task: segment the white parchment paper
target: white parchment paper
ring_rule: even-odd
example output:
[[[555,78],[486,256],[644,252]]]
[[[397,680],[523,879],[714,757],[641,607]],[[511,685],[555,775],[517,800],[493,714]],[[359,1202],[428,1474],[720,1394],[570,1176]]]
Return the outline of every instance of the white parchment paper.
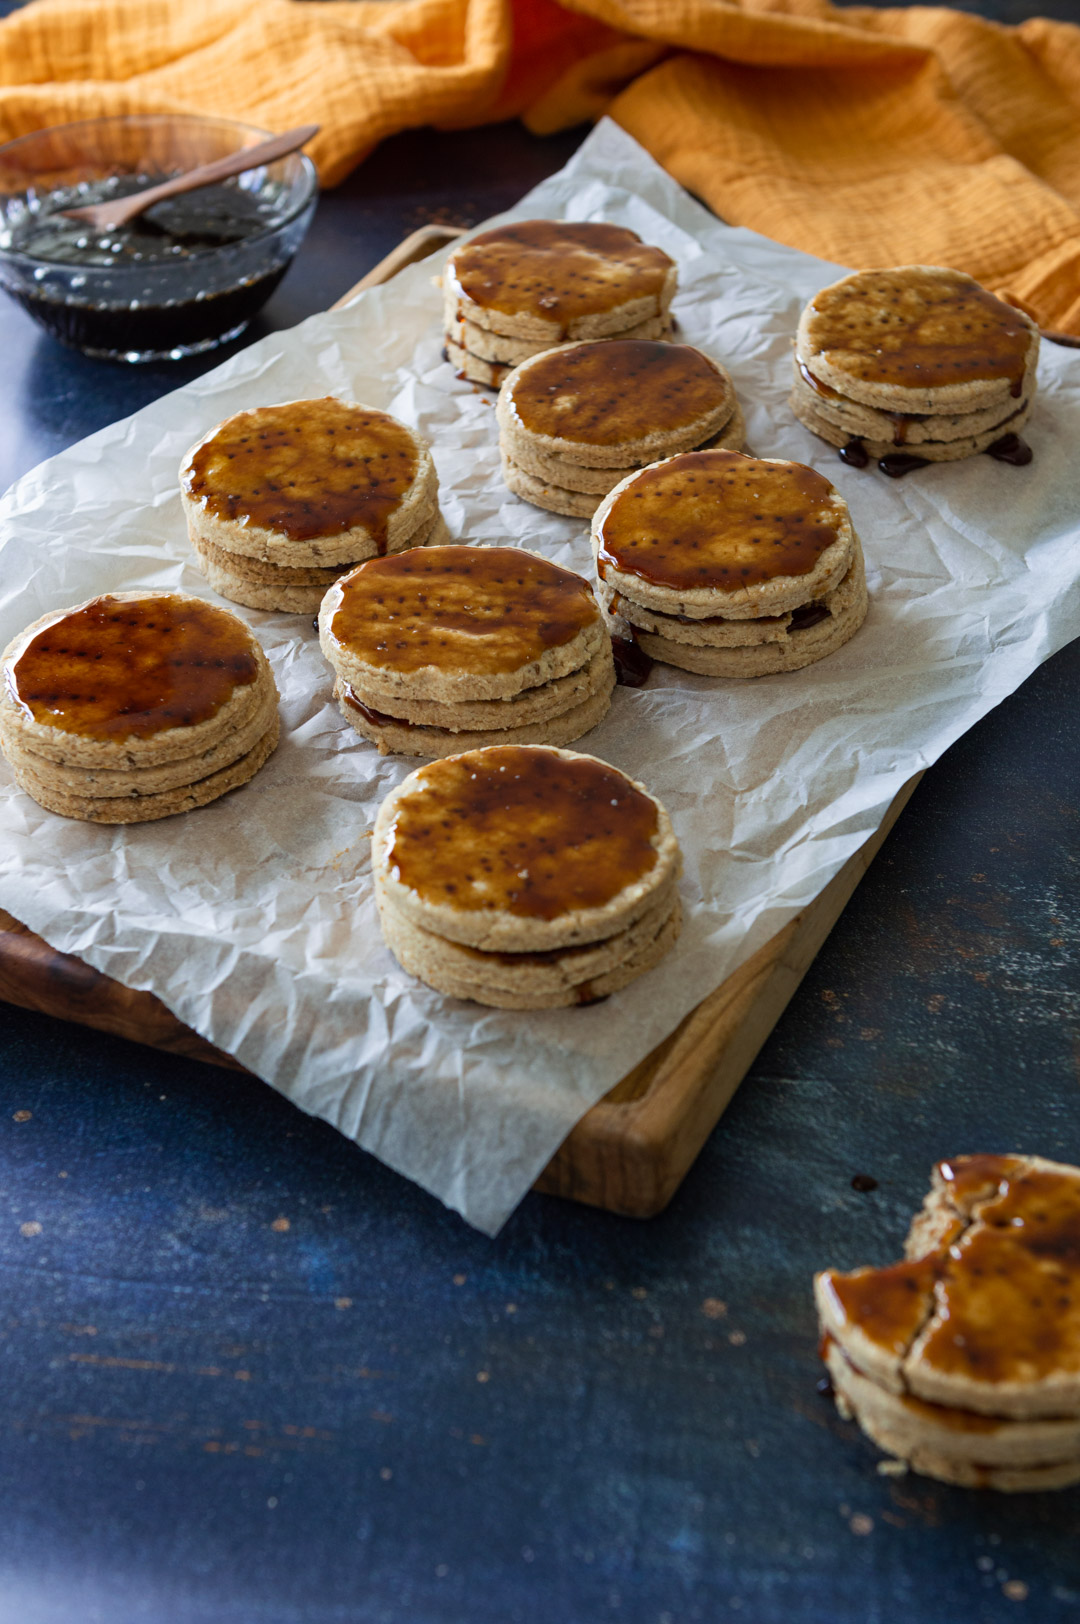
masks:
[[[896,792],[1080,629],[1080,354],[1044,345],[1038,403],[1026,432],[1037,454],[1027,470],[980,458],[924,470],[902,482],[848,469],[787,410],[791,342],[801,305],[840,269],[716,221],[613,124],[601,124],[570,163],[507,215],[605,219],[630,226],[678,259],[680,335],[725,362],[735,378],[754,450],[818,466],[846,496],[866,550],[872,606],[864,629],[839,653],[806,671],[738,684],[657,667],[645,690],[617,689],[609,718],[580,744],[645,782],[667,804],[685,854],[685,929],[674,954],[639,983],[593,1008],[522,1014],[490,1011],[435,995],[400,970],[383,946],[373,905],[367,836],[381,798],[417,763],[380,756],[341,721],[309,619],[243,610],[271,661],[282,696],[283,743],[251,785],[194,814],[119,830],[55,818],[17,790],[0,761],[0,903],[50,942],[134,988],[152,990],[184,1021],[292,1099],[434,1193],[482,1230],[496,1232],[578,1118],[712,989],[817,894],[877,826]],[[190,557],[176,483],[181,454],[213,423],[240,409],[329,392],[389,409],[431,439],[451,533],[475,543],[516,541],[591,576],[586,526],[526,506],[501,485],[493,404],[441,362],[440,305],[430,260],[338,311],[268,337],[206,376],[52,459],[15,484],[0,508],[0,646],[40,614],[109,590],[166,586],[214,598]]]

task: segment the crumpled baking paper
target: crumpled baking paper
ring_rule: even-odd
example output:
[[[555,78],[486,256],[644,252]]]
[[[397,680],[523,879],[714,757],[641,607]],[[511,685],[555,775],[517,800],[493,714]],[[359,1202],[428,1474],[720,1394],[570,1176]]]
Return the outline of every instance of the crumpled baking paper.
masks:
[[[52,816],[16,789],[0,761],[0,903],[48,941],[134,988],[151,990],[190,1027],[489,1233],[496,1232],[578,1119],[705,996],[810,901],[877,827],[896,792],[1080,629],[1080,355],[1044,345],[1038,402],[1027,430],[1036,460],[1021,470],[982,457],[925,469],[901,482],[845,468],[787,409],[792,339],[801,305],[841,270],[715,220],[612,123],[602,123],[566,167],[505,216],[604,219],[629,226],[679,261],[679,335],[721,360],[733,373],[755,451],[817,466],[846,497],[866,552],[872,605],[864,628],[836,655],[805,671],[738,683],[657,667],[644,690],[617,689],[609,717],[579,744],[643,781],[668,807],[685,855],[685,930],[674,952],[642,980],[597,1006],[545,1013],[497,1012],[438,996],[399,969],[382,943],[372,896],[368,835],[381,799],[417,762],[380,756],[342,721],[309,619],[240,609],[269,655],[282,696],[283,743],[251,784],[204,809],[149,825],[104,829]],[[218,420],[241,409],[330,392],[392,411],[432,441],[444,512],[455,539],[525,545],[591,577],[587,527],[512,498],[500,478],[492,397],[459,380],[441,359],[440,302],[431,259],[336,311],[264,339],[209,374],[45,463],[15,484],[0,507],[0,646],[40,614],[112,590],[160,586],[215,597],[191,561],[176,476],[184,450]]]

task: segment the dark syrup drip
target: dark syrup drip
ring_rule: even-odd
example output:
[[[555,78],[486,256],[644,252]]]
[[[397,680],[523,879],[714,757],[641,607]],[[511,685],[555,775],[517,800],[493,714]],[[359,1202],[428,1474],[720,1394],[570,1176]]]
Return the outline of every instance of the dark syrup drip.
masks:
[[[1015,466],[1027,466],[1034,459],[1031,447],[1017,433],[1009,433],[987,448],[985,454],[999,461]]]
[[[832,1378],[827,1374],[819,1378],[816,1384],[816,1391],[825,1398],[831,1398],[834,1393]]]
[[[612,637],[612,651],[615,664],[617,683],[622,686],[637,688],[643,687],[647,681],[654,664],[652,659],[633,638]]]
[[[911,472],[929,465],[929,460],[909,453],[891,453],[878,460],[878,468],[890,478],[900,478]]]
[[[838,450],[838,457],[847,465],[859,469],[865,469],[869,463],[869,456],[861,440],[854,438]]]
[[[825,603],[812,603],[807,605],[798,607],[792,611],[788,630],[792,633],[806,629],[820,623],[831,616],[831,611]]]
[[[852,1189],[860,1193],[868,1193],[878,1188],[878,1181],[869,1175],[863,1174],[855,1174],[850,1181]]]

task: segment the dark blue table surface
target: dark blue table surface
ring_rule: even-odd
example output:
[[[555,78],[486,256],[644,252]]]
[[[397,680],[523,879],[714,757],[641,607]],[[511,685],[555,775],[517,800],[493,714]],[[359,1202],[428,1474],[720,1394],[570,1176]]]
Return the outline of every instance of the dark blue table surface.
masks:
[[[1049,662],[930,771],[668,1212],[641,1224],[533,1195],[493,1243],[260,1083],[0,1005],[0,1372],[0,1624],[430,1624],[710,1624],[740,1616],[755,1624],[990,1624],[1018,1618],[1065,1624],[1080,1608],[1080,1492],[1008,1497],[877,1475],[877,1454],[819,1393],[810,1280],[815,1267],[892,1260],[936,1158],[969,1150],[1023,1150],[1080,1161],[1077,830],[1080,784],[1080,645]],[[569,155],[581,132],[542,143],[510,128],[393,140],[322,206],[310,239],[255,332],[288,325],[329,304],[414,226],[434,218],[469,223],[507,205]],[[131,371],[63,352],[7,304],[0,311],[3,479],[215,363]],[[856,1173],[879,1180],[871,1194],[852,1190]]]

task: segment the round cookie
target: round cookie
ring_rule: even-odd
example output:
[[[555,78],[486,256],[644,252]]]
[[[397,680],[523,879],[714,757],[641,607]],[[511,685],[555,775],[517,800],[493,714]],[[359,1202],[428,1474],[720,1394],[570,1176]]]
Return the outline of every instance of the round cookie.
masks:
[[[417,724],[373,709],[359,702],[348,686],[334,685],[340,711],[356,732],[376,744],[381,754],[397,753],[433,759],[497,745],[568,745],[593,729],[607,714],[615,681],[614,663],[609,654],[602,668],[603,678],[597,689],[578,702],[538,720],[522,721],[515,717],[497,720],[488,729]],[[503,702],[503,710],[513,709],[512,703]]]
[[[845,398],[883,410],[907,413],[964,413],[1022,397],[1028,375],[1033,373],[1039,346],[1039,327],[1025,312],[996,298],[965,273],[939,267],[913,265],[854,273],[819,291],[802,312],[796,339],[796,358],[819,380]]]
[[[505,699],[578,670],[608,645],[606,633],[589,584],[578,576],[525,549],[455,545],[365,563],[329,590],[319,612],[320,642],[328,662],[359,693],[446,703]]]
[[[5,679],[0,685],[0,739],[63,768],[137,770],[200,757],[220,747],[257,712],[268,695],[276,702],[276,690],[266,656],[246,625],[230,612],[185,594],[157,591],[113,593],[41,617],[11,642],[0,657]]]
[[[450,941],[489,952],[537,952],[607,939],[634,924],[672,883],[680,868],[680,852],[665,809],[640,785],[594,757],[556,748],[498,747],[451,756],[417,769],[387,796],[377,816],[372,839],[373,868],[378,886],[392,908],[422,929]]]
[[[535,340],[549,346],[571,338],[609,337],[667,312],[676,287],[677,266],[663,250],[644,244],[634,231],[605,223],[539,220],[514,222],[480,234],[453,250],[443,274],[445,328],[450,333],[456,322],[465,321],[511,338]]]
[[[861,446],[866,457],[876,460],[905,455],[930,463],[958,461],[989,450],[1007,435],[1017,433],[1027,420],[1032,403],[1028,402],[993,427],[967,439],[955,438],[940,442],[923,439],[917,442],[898,444],[894,439],[874,440],[839,426],[803,395],[794,392],[789,398],[789,404],[795,416],[818,437],[839,448],[847,446],[853,439]]]
[[[781,460],[753,458],[724,449],[685,453],[631,475],[603,499],[592,521],[592,538],[598,576],[623,597],[666,614],[700,618],[745,619],[777,615],[824,598],[847,574],[856,542],[845,502],[829,481],[809,467]]]
[[[329,398],[293,402],[239,413],[215,427],[187,453],[180,470],[181,497],[192,541],[264,563],[306,569],[348,564],[403,547],[434,518],[437,508],[437,481],[428,446],[404,424],[375,408]]]
[[[963,413],[912,414],[885,412],[854,401],[844,400],[796,361],[790,405],[797,416],[816,432],[819,418],[844,438],[833,443],[844,444],[853,437],[863,439],[868,446],[886,444],[889,451],[908,450],[923,456],[922,445],[964,444],[964,455],[973,454],[975,440],[981,440],[977,449],[986,449],[980,438],[993,430],[992,439],[1019,428],[1030,412],[1030,400],[998,402],[979,410]]]
[[[471,353],[446,335],[444,341],[445,358],[453,367],[459,378],[493,389],[498,390],[513,369],[511,365],[485,360]]]

